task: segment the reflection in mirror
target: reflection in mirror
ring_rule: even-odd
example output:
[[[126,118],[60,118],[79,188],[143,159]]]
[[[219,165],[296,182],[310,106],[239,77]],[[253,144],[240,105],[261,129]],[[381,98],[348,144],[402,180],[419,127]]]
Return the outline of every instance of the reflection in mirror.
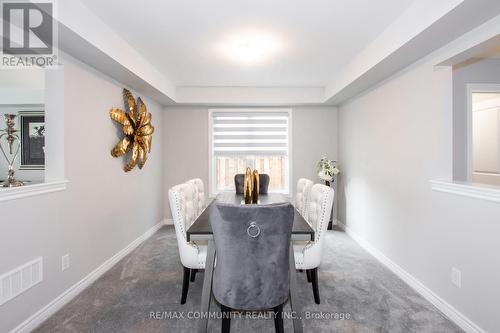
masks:
[[[40,69],[10,69],[0,71],[0,182],[2,187],[12,187],[43,182],[45,165],[45,117],[44,108],[45,72]]]

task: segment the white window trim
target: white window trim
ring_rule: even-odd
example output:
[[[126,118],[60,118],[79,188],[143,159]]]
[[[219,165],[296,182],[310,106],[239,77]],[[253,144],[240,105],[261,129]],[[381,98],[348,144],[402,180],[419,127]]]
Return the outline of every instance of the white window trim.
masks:
[[[452,181],[434,180],[430,181],[432,190],[435,191],[458,195],[487,201],[500,203],[500,188],[498,187],[485,185],[474,183]]]
[[[29,184],[21,187],[3,188],[0,187],[0,202],[24,198],[34,196],[55,192],[66,190],[68,181],[66,180],[58,180],[56,181],[50,181],[42,183],[36,184]]]
[[[208,160],[209,168],[209,196],[214,197],[219,193],[215,191],[216,187],[213,172],[215,168],[214,162],[215,163],[214,155],[212,150],[213,142],[213,137],[212,133],[213,129],[212,114],[215,112],[260,112],[264,113],[271,112],[286,112],[288,115],[288,170],[288,181],[287,188],[283,191],[273,192],[276,193],[282,193],[289,196],[291,191],[293,175],[292,168],[293,144],[292,146],[293,129],[292,108],[264,108],[220,108],[222,109],[213,108],[208,110],[208,140],[209,162]]]
[[[472,185],[472,177],[474,173],[473,166],[473,124],[472,93],[477,93],[500,92],[500,84],[466,84],[467,102],[467,181]],[[500,159],[500,150],[498,155]]]

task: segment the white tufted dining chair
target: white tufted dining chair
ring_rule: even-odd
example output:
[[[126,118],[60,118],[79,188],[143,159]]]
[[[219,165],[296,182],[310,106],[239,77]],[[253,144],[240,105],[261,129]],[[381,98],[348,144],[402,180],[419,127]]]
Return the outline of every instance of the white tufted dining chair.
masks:
[[[192,181],[172,187],[168,192],[169,202],[174,224],[181,262],[184,268],[181,304],[186,302],[190,277],[193,282],[197,269],[205,269],[205,265],[207,250],[207,245],[198,243],[192,241],[188,242],[186,236],[186,231],[197,217],[199,194],[197,198],[197,191]]]
[[[188,183],[192,184],[194,187],[195,209],[196,215],[200,215],[206,207],[206,199],[204,189],[204,185],[202,180],[198,178],[194,178],[196,179],[192,179],[187,182]]]
[[[304,216],[306,220],[312,227],[315,231],[315,241],[293,241],[296,269],[306,270],[308,281],[312,283],[314,298],[316,303],[320,304],[318,281],[318,268],[321,262],[325,236],[331,214],[334,196],[334,192],[331,188],[321,184],[314,184],[311,189],[307,201],[306,213]]]
[[[314,183],[310,180],[305,178],[302,178],[298,180],[296,189],[295,202],[295,206],[302,216],[306,216],[307,198],[308,200],[310,190]]]

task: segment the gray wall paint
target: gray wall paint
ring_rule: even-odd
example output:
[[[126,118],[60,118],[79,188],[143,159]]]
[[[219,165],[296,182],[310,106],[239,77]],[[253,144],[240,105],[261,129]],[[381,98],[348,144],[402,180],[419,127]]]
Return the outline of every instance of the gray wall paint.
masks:
[[[0,203],[0,274],[6,272],[39,256],[44,256],[44,278],[43,282],[2,306],[0,310],[0,332],[8,332],[98,267],[104,262],[163,219],[163,170],[162,109],[160,105],[146,98],[147,109],[152,113],[155,132],[151,154],[144,169],[125,174],[122,169],[124,161],[110,157],[110,150],[118,140],[117,128],[109,117],[109,109],[114,106],[123,108],[122,85],[68,57],[63,57],[65,83],[65,137],[65,165],[66,177],[70,182],[66,191]],[[71,254],[71,268],[61,273],[61,256],[67,253]]]
[[[457,180],[467,181],[467,100],[466,85],[471,83],[478,84],[500,84],[500,59],[487,59],[459,67],[453,70],[453,165],[453,178]]]
[[[293,140],[292,144],[293,154],[293,180],[292,184],[293,194],[298,179],[303,178],[308,178],[316,182],[323,182],[318,178],[316,166],[322,155],[326,155],[331,159],[338,160],[338,142],[337,109],[334,107],[293,107]]]
[[[500,322],[497,315],[500,274],[497,255],[500,251],[498,236],[500,232],[500,204],[481,200],[432,191],[429,179],[452,179],[452,73],[450,68],[435,68],[436,59],[428,59],[413,66],[369,92],[355,99],[339,108],[339,153],[342,164],[341,219],[349,228],[439,296],[488,332],[500,332]],[[452,266],[462,271],[462,289],[457,289],[450,281]]]
[[[206,107],[166,107],[163,116],[164,140],[163,148],[164,164],[164,191],[165,195],[164,202],[164,214],[168,220],[172,218],[168,198],[168,189],[177,184],[182,183],[189,179],[196,178],[201,178],[205,186],[205,192],[208,193],[208,158],[209,154],[208,147],[208,111]]]
[[[208,162],[209,157],[208,136],[208,107],[166,107],[163,119],[164,134],[165,184],[165,193],[166,197],[170,187],[192,178],[201,178],[204,182],[207,194],[209,173]],[[298,178],[305,177],[320,182],[316,175],[316,163],[324,153],[335,160],[337,156],[337,110],[333,107],[292,107],[292,147],[293,151],[292,166],[293,177],[292,182],[292,194]],[[171,213],[167,200],[165,200],[165,216],[170,219]]]

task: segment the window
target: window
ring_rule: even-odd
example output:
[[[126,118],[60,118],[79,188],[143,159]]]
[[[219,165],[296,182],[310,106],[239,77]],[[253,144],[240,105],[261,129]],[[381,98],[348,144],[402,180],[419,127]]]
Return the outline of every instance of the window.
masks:
[[[247,166],[253,169],[257,169],[259,173],[267,173],[270,177],[269,192],[289,193],[290,173],[289,163],[290,157],[290,110],[275,109],[242,110],[229,109],[225,110],[211,110],[209,114],[210,132],[210,179],[211,193],[215,194],[224,191],[234,191],[234,175],[238,173],[244,173]]]
[[[444,66],[451,66],[452,72],[452,85],[453,95],[449,105],[453,107],[452,120],[452,130],[453,146],[451,152],[453,172],[452,180],[431,180],[432,190],[483,200],[500,203],[500,139],[499,135],[500,125],[498,117],[500,116],[500,59],[498,59],[498,39],[488,39],[472,47],[453,54],[450,58],[435,65],[439,67]]]
[[[473,182],[490,184],[491,185],[500,185],[500,110],[500,91],[496,92],[478,92],[472,91],[472,105],[472,153],[471,151],[472,160],[470,160],[472,173],[471,177]]]
[[[59,67],[44,70],[40,69],[27,69],[11,71],[2,71],[0,78],[10,89],[0,89],[1,100],[0,104],[0,130],[5,129],[6,125],[3,114],[16,114],[15,127],[21,137],[21,143],[17,157],[14,161],[15,179],[26,181],[25,186],[5,188],[0,188],[0,202],[65,190],[67,182],[64,178],[64,97],[62,93],[64,86],[64,65]],[[4,157],[0,155],[0,181],[6,178],[8,167]],[[8,157],[12,159],[12,154],[7,150]],[[45,124],[49,130],[45,131]]]

